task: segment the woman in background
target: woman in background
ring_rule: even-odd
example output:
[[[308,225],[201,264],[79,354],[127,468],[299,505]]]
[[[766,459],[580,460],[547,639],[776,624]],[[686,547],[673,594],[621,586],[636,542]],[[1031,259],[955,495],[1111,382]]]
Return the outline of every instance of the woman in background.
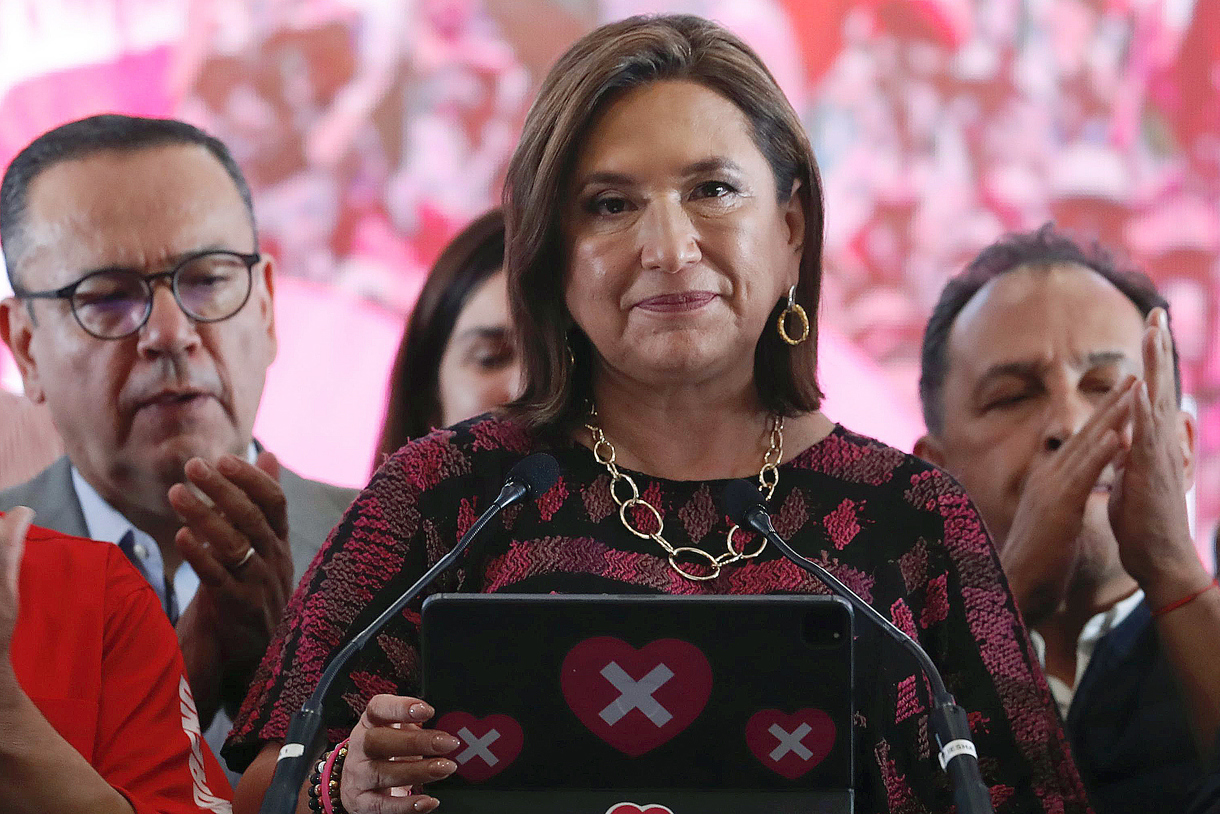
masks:
[[[503,264],[505,224],[502,212],[496,208],[473,221],[449,243],[433,265],[408,322],[391,372],[387,409],[373,468],[411,439],[427,435],[433,428],[455,424],[504,404],[518,393],[519,362],[512,344]]]

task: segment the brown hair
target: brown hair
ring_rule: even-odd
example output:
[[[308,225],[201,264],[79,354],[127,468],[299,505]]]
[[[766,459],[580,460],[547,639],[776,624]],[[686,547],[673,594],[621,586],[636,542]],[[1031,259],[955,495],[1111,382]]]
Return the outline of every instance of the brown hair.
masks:
[[[573,45],[550,70],[528,115],[507,172],[504,201],[507,236],[505,263],[511,312],[522,356],[523,388],[521,396],[508,406],[509,413],[534,430],[564,430],[584,418],[585,403],[591,394],[592,347],[579,329],[567,334],[574,324],[563,300],[565,264],[560,225],[568,178],[584,135],[597,115],[626,91],[659,80],[688,80],[712,89],[736,105],[750,122],[753,140],[771,168],[781,202],[787,202],[796,181],[805,213],[805,232],[796,298],[812,317],[809,341],[790,349],[773,329],[764,331],[755,350],[755,383],[764,406],[778,414],[791,415],[818,409],[822,395],[816,381],[817,345],[816,321],[822,271],[823,213],[821,186],[810,143],[793,108],[760,58],[741,40],[717,24],[689,15],[638,16],[599,27]],[[773,326],[785,303],[774,308],[769,324]]]
[[[373,467],[411,439],[425,435],[440,423],[442,412],[439,395],[439,367],[456,322],[470,295],[502,266],[504,251],[504,220],[500,209],[494,209],[473,221],[447,245],[435,262],[419,295],[403,335],[391,373],[386,414]]]

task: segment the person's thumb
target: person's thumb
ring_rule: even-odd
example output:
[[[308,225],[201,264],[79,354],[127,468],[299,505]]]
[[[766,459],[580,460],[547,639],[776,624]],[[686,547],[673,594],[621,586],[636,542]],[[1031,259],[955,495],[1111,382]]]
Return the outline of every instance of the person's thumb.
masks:
[[[17,583],[26,535],[35,515],[33,510],[22,505],[5,513],[0,519],[0,569],[6,586],[15,597],[17,589]]]
[[[258,455],[256,459],[255,465],[261,470],[278,482],[280,475],[280,464],[276,456],[269,451],[264,449]]]

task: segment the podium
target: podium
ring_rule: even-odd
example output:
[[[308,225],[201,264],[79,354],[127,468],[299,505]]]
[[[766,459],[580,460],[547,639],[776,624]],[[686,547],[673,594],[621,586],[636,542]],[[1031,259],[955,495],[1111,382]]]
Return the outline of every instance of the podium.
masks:
[[[547,814],[851,814],[854,798],[853,612],[845,600],[820,595],[742,596],[438,594],[424,602],[421,635],[423,696],[438,711],[432,724],[462,741],[450,757],[460,764],[456,775],[427,787],[447,811]]]

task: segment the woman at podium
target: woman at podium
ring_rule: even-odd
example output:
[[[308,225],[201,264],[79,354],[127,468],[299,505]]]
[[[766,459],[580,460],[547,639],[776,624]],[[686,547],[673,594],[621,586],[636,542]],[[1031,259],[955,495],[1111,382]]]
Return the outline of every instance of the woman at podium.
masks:
[[[822,272],[823,200],[811,147],[796,114],[757,55],[724,28],[692,16],[627,19],[599,28],[572,46],[544,80],[508,170],[504,200],[508,289],[523,367],[523,394],[501,413],[481,416],[409,443],[386,461],[348,511],[298,588],[237,720],[224,754],[236,769],[251,765],[237,793],[236,811],[254,810],[269,779],[288,719],[311,692],[327,659],[342,641],[447,551],[495,496],[509,467],[528,453],[544,450],[557,457],[564,474],[551,490],[504,513],[504,532],[488,535],[435,590],[588,593],[747,594],[826,591],[761,538],[733,529],[714,501],[727,479],[756,478],[780,532],[924,645],[971,717],[983,771],[999,812],[1089,810],[1045,684],[981,520],[961,489],[938,469],[832,422],[819,411],[816,318]],[[346,811],[429,811],[440,803],[419,785],[452,773],[455,739],[420,726],[431,711],[418,701],[418,603],[355,658],[335,689],[328,741],[348,739],[338,792]],[[858,699],[859,812],[947,811],[952,798],[927,745],[925,691],[911,659],[890,645],[871,646],[860,625],[857,674],[877,678]]]

